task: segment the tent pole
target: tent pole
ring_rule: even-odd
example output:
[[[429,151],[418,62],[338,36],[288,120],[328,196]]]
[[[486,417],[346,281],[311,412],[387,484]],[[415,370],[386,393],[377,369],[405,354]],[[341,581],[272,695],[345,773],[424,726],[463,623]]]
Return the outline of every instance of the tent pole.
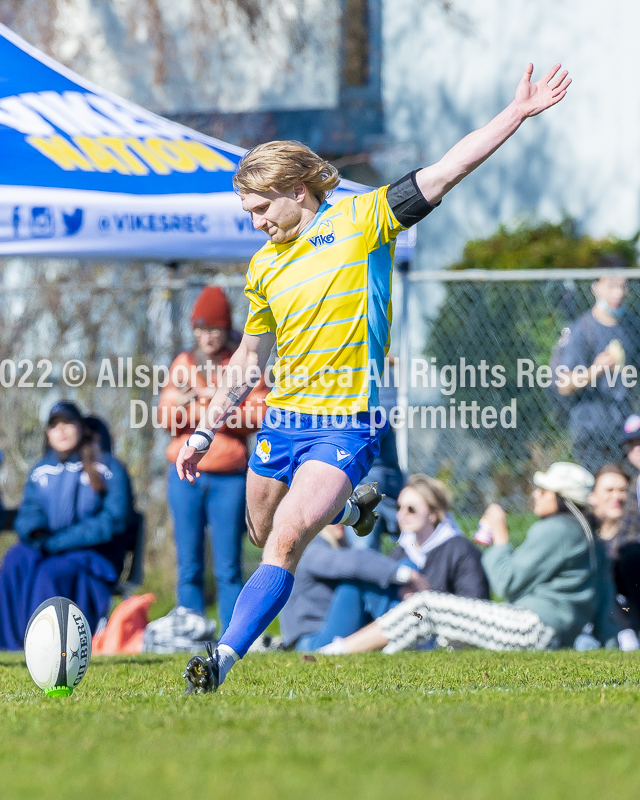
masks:
[[[170,309],[170,328],[172,356],[173,361],[182,350],[181,323],[181,311],[182,289],[170,288],[168,297]],[[177,261],[166,262],[166,266],[172,278],[177,278],[181,262]]]

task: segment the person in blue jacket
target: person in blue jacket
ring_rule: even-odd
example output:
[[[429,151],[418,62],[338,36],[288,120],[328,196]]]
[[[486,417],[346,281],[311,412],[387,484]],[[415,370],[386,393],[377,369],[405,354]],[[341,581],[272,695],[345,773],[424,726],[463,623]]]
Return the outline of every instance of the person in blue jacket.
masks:
[[[2,531],[4,522],[4,507],[2,501],[2,497],[0,494],[0,531]],[[0,449],[0,468],[4,462],[4,452]]]
[[[14,527],[20,541],[10,548],[0,566],[0,650],[22,650],[26,626],[34,610],[51,596],[65,596],[79,606],[94,632],[100,618],[108,614],[112,591],[121,573],[133,519],[133,500],[130,482],[124,466],[110,454],[100,448],[96,434],[86,424],[79,410],[73,403],[62,401],[52,406],[46,428],[44,456],[30,472]]]

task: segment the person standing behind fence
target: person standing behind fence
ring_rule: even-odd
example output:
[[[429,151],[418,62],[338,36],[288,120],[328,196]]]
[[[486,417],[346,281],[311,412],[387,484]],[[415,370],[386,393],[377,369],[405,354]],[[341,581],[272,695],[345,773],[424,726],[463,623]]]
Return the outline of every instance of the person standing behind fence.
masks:
[[[630,391],[622,382],[621,369],[626,363],[638,367],[640,361],[638,357],[640,333],[636,323],[626,311],[625,300],[628,291],[626,278],[613,274],[594,281],[591,288],[596,300],[594,306],[578,320],[571,332],[562,356],[562,363],[571,370],[568,386],[558,388],[560,395],[573,398],[569,416],[569,428],[572,440],[574,458],[584,467],[593,473],[604,463],[618,459],[619,447],[617,433],[629,412]],[[599,266],[619,269],[627,266],[619,256],[601,258]]]
[[[159,400],[159,415],[168,429],[173,422],[187,422],[177,429],[166,451],[169,462],[168,479],[168,500],[173,520],[177,557],[177,607],[170,616],[182,636],[188,636],[191,628],[198,637],[203,634],[204,600],[204,555],[205,527],[209,525],[214,562],[218,610],[222,631],[226,629],[242,585],[241,556],[242,536],[245,530],[245,488],[248,459],[246,438],[258,430],[262,417],[263,400],[267,393],[264,381],[259,384],[240,407],[239,414],[217,433],[214,443],[199,465],[201,479],[194,484],[179,479],[174,465],[179,452],[202,418],[216,387],[220,369],[226,365],[233,352],[231,310],[226,294],[221,287],[206,287],[197,298],[190,315],[196,344],[193,350],[179,354],[171,366],[169,384],[162,390]]]

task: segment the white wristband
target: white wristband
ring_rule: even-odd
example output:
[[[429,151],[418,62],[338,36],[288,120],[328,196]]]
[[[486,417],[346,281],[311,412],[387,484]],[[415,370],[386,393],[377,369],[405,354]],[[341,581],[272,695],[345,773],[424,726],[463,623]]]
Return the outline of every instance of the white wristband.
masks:
[[[215,432],[207,429],[198,429],[190,435],[186,443],[190,447],[195,447],[197,453],[206,453],[213,441],[214,435]]]

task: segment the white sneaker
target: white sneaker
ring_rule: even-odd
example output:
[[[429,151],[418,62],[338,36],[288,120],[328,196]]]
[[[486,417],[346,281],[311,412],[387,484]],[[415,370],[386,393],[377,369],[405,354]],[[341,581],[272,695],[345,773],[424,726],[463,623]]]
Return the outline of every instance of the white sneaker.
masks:
[[[626,652],[638,650],[640,648],[640,644],[636,632],[632,629],[625,629],[620,631],[617,636],[620,650]]]
[[[283,649],[282,644],[282,637],[278,636],[272,636],[269,634],[262,634],[252,644],[249,648],[248,652],[261,652],[278,651]]]
[[[317,652],[324,655],[346,655],[347,651],[344,645],[344,641],[343,637],[334,637],[332,642],[318,649]]]
[[[215,637],[216,627],[216,622],[198,613],[181,606],[174,609],[169,616],[174,615],[174,632],[178,635],[184,636],[197,641],[209,641]]]
[[[144,633],[143,651],[148,652],[164,653],[183,652],[197,653],[204,649],[204,643],[215,639],[216,623],[200,614],[183,607],[177,607],[164,617],[158,619],[148,624]]]

